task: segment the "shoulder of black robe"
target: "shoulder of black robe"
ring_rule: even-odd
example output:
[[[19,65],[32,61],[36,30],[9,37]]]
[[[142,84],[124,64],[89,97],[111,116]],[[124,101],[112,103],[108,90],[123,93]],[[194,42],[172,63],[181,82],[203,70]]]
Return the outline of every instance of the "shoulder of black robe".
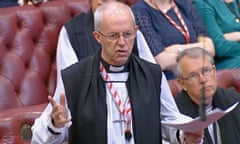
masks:
[[[186,91],[183,90],[175,96],[175,101],[177,105],[180,112],[193,118],[197,117],[198,115],[199,117],[198,106],[191,100]]]
[[[218,121],[221,133],[222,143],[225,144],[225,143],[238,144],[240,143],[240,104],[238,104],[238,106],[232,111],[227,114],[222,118],[219,120]],[[240,95],[237,91],[229,89],[228,90],[218,87],[218,88],[214,96],[213,105],[213,106],[224,110],[226,109],[237,102],[240,102]]]
[[[143,143],[141,144],[152,143],[157,144],[161,143],[161,126],[159,122],[160,120],[160,95],[161,89],[160,91],[162,72],[159,65],[147,62],[147,61],[140,59],[137,56],[133,55],[131,57],[132,61],[129,62],[129,67],[130,71],[129,74],[129,78],[127,82],[128,91],[132,106],[132,112],[134,122],[133,123],[135,127],[133,128],[134,132],[135,140],[136,144]]]
[[[199,116],[199,108],[190,98],[186,91],[182,90],[180,93],[175,96],[175,100],[179,110],[182,114],[184,114],[193,118],[195,118]],[[204,129],[204,140],[203,144],[212,144],[212,140],[207,129]]]
[[[68,105],[72,115],[72,125],[69,131],[69,141],[77,143],[86,142],[93,144],[97,143],[100,144],[106,144],[107,138],[107,116],[106,97],[105,84],[99,72],[100,53],[99,51],[96,55],[88,57],[62,71],[62,75],[67,99]],[[161,70],[159,66],[145,61],[133,55],[130,58],[129,65],[130,69],[127,84],[133,112],[133,119],[135,142],[137,144],[147,144],[145,143],[157,144],[161,143],[160,107],[160,100]]]
[[[234,110],[219,120],[218,121],[220,127],[222,142],[223,144],[228,143],[235,144],[239,144],[240,142],[240,136],[239,138],[240,132],[240,105],[238,105]],[[213,107],[216,108],[216,107],[224,110],[235,103],[240,101],[240,95],[238,92],[231,90],[226,90],[219,87],[218,86],[217,90],[214,95],[213,100]],[[198,107],[190,98],[185,91],[183,91],[180,93],[175,97],[176,103],[178,107],[180,112],[189,116],[193,117],[193,118],[198,116],[199,114]],[[208,142],[204,140],[204,144],[208,144]]]
[[[97,42],[92,33],[93,33],[94,29],[94,20],[92,10],[91,12],[91,8],[88,12],[89,13],[82,13],[74,17],[70,20],[64,24],[65,27],[71,44],[78,58],[78,60],[80,60],[88,56],[93,54],[101,48],[100,44]]]
[[[100,54],[96,52],[96,55],[90,56],[85,58],[78,62],[63,70],[62,71],[62,76],[66,95],[68,106],[70,110],[72,117],[72,125],[69,130],[69,144],[85,143],[92,144],[97,144],[95,143],[103,144],[107,143],[106,131],[107,125],[106,121],[107,119],[107,112],[105,96],[105,86],[99,72],[99,56],[95,56]]]

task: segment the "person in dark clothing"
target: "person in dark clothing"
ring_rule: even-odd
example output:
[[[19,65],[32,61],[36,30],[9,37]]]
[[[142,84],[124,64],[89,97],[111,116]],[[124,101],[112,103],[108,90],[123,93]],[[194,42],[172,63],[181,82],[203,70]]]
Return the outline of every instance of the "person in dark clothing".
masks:
[[[13,6],[19,6],[18,1],[19,0],[0,0],[0,8],[8,7]]]
[[[217,85],[216,69],[214,63],[213,56],[205,50],[201,48],[192,48],[183,51],[177,58],[177,62],[175,74],[179,83],[183,89],[175,98],[178,107],[180,112],[193,118],[198,117],[199,115],[199,111],[202,106],[201,100],[201,96],[204,95],[205,97],[205,110],[209,111],[215,108],[219,108],[224,110],[236,103],[240,101],[240,94],[233,90],[226,90],[219,87]],[[216,122],[210,125],[205,129],[204,144],[240,144],[240,106],[238,105],[235,109],[222,118]]]
[[[32,143],[61,143],[67,139],[70,144],[113,144],[117,143],[126,144],[161,144],[163,136],[173,144],[177,143],[176,130],[172,129],[162,129],[161,120],[183,118],[187,117],[179,113],[173,105],[175,105],[173,98],[168,96],[160,97],[161,93],[164,93],[165,89],[161,90],[162,78],[162,72],[159,65],[147,62],[132,53],[134,42],[138,28],[135,23],[134,15],[128,6],[119,2],[108,2],[99,6],[94,15],[95,27],[93,34],[97,41],[101,45],[101,49],[94,54],[85,58],[61,71],[65,90],[66,98],[64,94],[59,96],[60,100],[49,97],[50,104],[43,113],[41,117],[37,119],[32,129],[33,133]],[[200,143],[202,136],[202,132],[184,133],[185,139],[191,140],[190,143]]]
[[[168,79],[176,79],[173,73],[173,69],[176,64],[175,60],[179,52],[180,51],[194,46],[203,48],[209,51],[213,55],[215,55],[215,51],[213,43],[206,29],[203,24],[199,15],[196,9],[192,3],[188,0],[140,0],[136,3],[132,7],[136,20],[136,22],[139,27],[139,29],[143,34],[151,50],[151,51],[157,62],[161,67],[165,74]]]
[[[86,56],[94,54],[97,50],[99,50],[101,46],[100,45],[93,36],[92,33],[94,30],[94,21],[93,14],[96,9],[96,7],[94,6],[101,5],[103,1],[101,0],[90,0],[89,3],[91,5],[91,9],[86,13],[82,13],[74,17],[70,20],[64,24],[64,26],[61,31],[65,30],[67,34],[67,39],[69,39],[71,45],[77,56],[78,60],[82,60],[81,59],[86,57]],[[112,0],[108,0],[110,1]]]

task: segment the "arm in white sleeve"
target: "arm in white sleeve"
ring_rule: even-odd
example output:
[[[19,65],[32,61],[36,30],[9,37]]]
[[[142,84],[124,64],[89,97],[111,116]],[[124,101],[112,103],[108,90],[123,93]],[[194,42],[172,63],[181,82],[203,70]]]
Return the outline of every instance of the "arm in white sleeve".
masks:
[[[47,106],[40,117],[36,119],[33,126],[32,125],[32,130],[33,134],[32,141],[33,144],[41,144],[46,143],[50,144],[61,143],[68,138],[68,128],[70,127],[71,123],[71,122],[67,123],[64,128],[56,128],[52,125],[50,116],[52,109],[51,103],[47,105]],[[55,93],[53,98],[58,104],[60,100],[60,95],[61,93],[65,93],[62,79],[61,74],[61,70],[77,62],[78,60],[72,47],[69,40],[65,27],[62,27],[61,31],[60,32],[59,39],[57,47],[56,61],[57,69],[57,83]],[[62,134],[55,135],[51,133],[48,129],[49,126],[54,132],[58,132]],[[68,116],[70,119],[71,115],[68,109]],[[67,105],[67,100],[66,102],[66,107]]]
[[[149,62],[157,64],[156,63],[156,62],[153,56],[147,43],[142,33],[138,30],[137,33],[137,46],[140,59],[141,58]]]
[[[191,119],[191,118],[180,113],[178,109],[172,94],[166,78],[164,73],[162,72],[161,92],[160,96],[161,106],[161,119],[162,121],[171,120],[175,120],[179,118]],[[156,64],[156,62],[145,39],[142,33],[138,30],[137,33],[137,44],[139,55],[139,57],[145,60]],[[162,130],[163,144],[173,144],[178,143],[176,136],[176,134],[177,130],[174,128],[162,125]],[[180,133],[182,133],[181,130]]]
[[[193,119],[189,117],[180,113],[178,109],[172,94],[166,78],[164,74],[162,74],[161,92],[160,96],[161,106],[161,120],[164,121],[173,121],[177,119]],[[162,125],[162,136],[164,141],[165,139],[165,143],[167,143],[166,141],[171,144],[177,144],[178,142],[176,132],[177,134],[177,129],[176,129],[172,127]],[[180,131],[180,139],[182,142],[182,131]]]
[[[161,120],[167,120],[176,119],[177,114],[179,111],[174,100],[167,81],[165,76],[163,72],[162,75],[161,92],[160,100],[161,102]],[[178,143],[176,135],[177,130],[174,128],[169,127],[167,126],[163,126],[162,124],[162,130],[163,144],[174,144]]]
[[[179,112],[179,111],[176,104],[171,92],[169,85],[164,73],[162,71],[161,94],[161,100],[162,106],[161,111],[162,119],[176,119],[177,117],[176,113],[177,115]],[[139,55],[139,57],[145,60],[156,64],[156,62],[152,54],[151,53],[150,49],[147,44],[145,39],[141,32],[138,29],[137,34],[137,44]]]
[[[167,118],[168,119],[174,119],[176,118],[175,113],[179,113],[179,111],[176,104],[174,99],[173,98],[169,85],[164,73],[162,72],[161,94],[160,98],[161,96],[162,109],[160,110],[162,110],[161,114],[163,119]],[[145,60],[156,64],[156,62],[152,54],[151,53],[150,48],[149,48],[145,39],[142,33],[138,30],[137,33],[137,44],[139,55],[139,57]],[[173,112],[175,112],[174,113],[170,113]]]

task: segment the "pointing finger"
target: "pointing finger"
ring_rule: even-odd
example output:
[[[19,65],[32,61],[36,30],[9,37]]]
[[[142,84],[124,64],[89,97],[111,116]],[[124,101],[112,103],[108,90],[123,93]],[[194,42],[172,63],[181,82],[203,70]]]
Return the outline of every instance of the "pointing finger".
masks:
[[[53,107],[56,106],[56,103],[54,99],[50,96],[48,96],[48,99],[51,104]]]
[[[60,96],[60,105],[65,107],[65,94],[62,93]]]

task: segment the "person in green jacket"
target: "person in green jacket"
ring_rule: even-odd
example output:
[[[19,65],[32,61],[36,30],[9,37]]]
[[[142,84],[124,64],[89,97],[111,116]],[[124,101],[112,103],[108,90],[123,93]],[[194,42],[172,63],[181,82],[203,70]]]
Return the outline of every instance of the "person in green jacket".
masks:
[[[240,17],[239,2],[234,0],[193,0],[193,2],[198,10],[205,24],[208,31],[214,42],[216,51],[215,62],[216,60],[216,66],[217,70],[222,69],[240,68]]]

